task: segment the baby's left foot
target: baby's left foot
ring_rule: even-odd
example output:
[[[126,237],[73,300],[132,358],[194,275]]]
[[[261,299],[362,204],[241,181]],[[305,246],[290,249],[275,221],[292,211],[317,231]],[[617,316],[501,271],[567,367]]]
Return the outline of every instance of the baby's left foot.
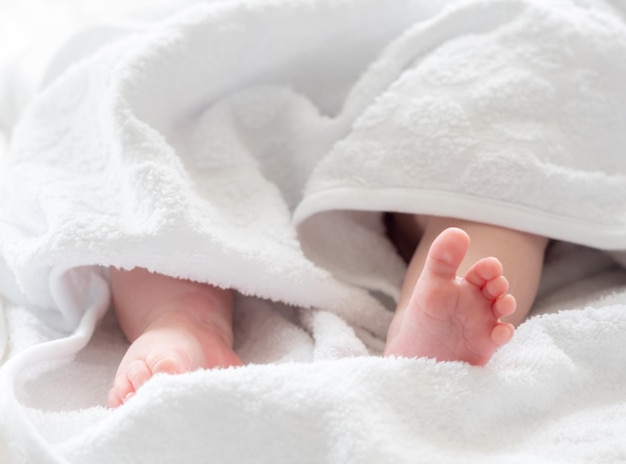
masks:
[[[180,374],[203,368],[212,368],[238,366],[242,363],[232,349],[231,329],[218,322],[213,322],[210,315],[202,317],[194,313],[194,308],[184,308],[164,314],[156,319],[130,346],[117,371],[113,385],[108,396],[108,406],[114,408],[123,404],[148,380],[157,373]]]
[[[504,276],[501,263],[496,258],[487,258],[477,261],[462,278],[456,274],[469,248],[469,237],[462,229],[451,228],[443,231],[433,242],[427,256],[423,270],[416,284],[407,307],[399,310],[394,318],[385,349],[385,355],[396,355],[406,357],[427,357],[442,361],[464,361],[474,365],[483,365],[487,363],[497,348],[512,339],[514,329],[511,324],[500,322],[500,318],[512,314],[516,307],[515,299],[508,293],[508,282]]]

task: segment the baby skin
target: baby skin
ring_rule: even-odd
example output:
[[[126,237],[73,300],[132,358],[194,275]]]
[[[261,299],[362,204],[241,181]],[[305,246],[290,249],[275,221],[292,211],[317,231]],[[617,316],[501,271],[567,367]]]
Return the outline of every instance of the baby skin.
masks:
[[[493,226],[445,218],[397,214],[390,234],[401,252],[408,249],[409,264],[396,312],[388,333],[385,355],[417,358],[426,357],[442,361],[463,361],[475,365],[485,365],[498,347],[504,345],[513,337],[514,329],[526,316],[535,297],[543,263],[543,255],[547,242],[545,238]],[[120,325],[131,344],[120,364],[108,397],[108,406],[115,407],[122,405],[150,378],[157,373],[178,374],[198,369],[237,366],[242,363],[233,350],[232,312],[233,308],[233,291],[207,285],[168,277],[137,268],[130,271],[111,270],[111,282],[114,304]],[[503,267],[512,270],[504,277]]]

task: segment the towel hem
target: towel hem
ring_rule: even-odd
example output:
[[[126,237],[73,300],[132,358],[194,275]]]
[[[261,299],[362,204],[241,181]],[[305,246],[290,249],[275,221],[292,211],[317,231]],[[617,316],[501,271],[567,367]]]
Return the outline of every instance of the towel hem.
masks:
[[[319,213],[336,210],[381,211],[433,215],[450,217],[481,222],[546,236],[550,238],[606,250],[618,250],[626,247],[626,229],[616,224],[598,224],[555,214],[522,205],[450,192],[430,190],[409,190],[401,188],[363,188],[341,187],[307,194],[293,213],[293,224],[298,227],[309,218]]]

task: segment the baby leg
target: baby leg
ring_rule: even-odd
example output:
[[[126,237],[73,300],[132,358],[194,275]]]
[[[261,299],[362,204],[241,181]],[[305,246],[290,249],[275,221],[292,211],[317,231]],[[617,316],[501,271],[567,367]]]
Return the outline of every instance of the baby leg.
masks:
[[[543,264],[543,256],[548,240],[542,237],[490,225],[446,218],[417,216],[412,218],[415,226],[413,234],[423,233],[409,265],[394,319],[389,330],[385,354],[413,357],[428,357],[443,361],[458,360],[477,365],[486,364],[497,347],[508,342],[514,334],[513,326],[522,322],[530,309],[536,294]],[[507,278],[503,274],[503,267],[507,269]],[[509,294],[509,289],[516,297]]]
[[[114,305],[121,328],[131,344],[118,369],[108,399],[108,406],[116,407],[124,403],[144,383],[156,373],[167,373],[172,374],[189,372],[201,368],[224,367],[240,365],[240,361],[233,351],[232,312],[233,300],[232,291],[190,281],[172,278],[159,274],[151,273],[144,269],[137,268],[130,271],[111,270],[111,286]]]

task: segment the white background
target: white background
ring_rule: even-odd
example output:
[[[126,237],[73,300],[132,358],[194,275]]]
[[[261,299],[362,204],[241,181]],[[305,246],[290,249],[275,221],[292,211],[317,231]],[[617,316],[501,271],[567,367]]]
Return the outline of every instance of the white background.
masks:
[[[76,32],[91,25],[124,15],[134,7],[156,2],[148,0],[0,0],[0,160],[5,150],[8,142],[10,127],[14,122],[36,82],[31,82],[24,76],[37,74],[55,48]]]

